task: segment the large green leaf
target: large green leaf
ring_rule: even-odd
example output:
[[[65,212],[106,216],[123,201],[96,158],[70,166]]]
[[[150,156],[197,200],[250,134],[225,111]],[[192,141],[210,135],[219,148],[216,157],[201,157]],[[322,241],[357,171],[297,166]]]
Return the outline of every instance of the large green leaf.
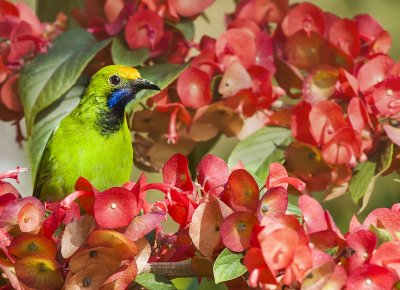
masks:
[[[187,64],[181,64],[183,65],[175,64],[156,64],[156,65],[139,68],[138,69],[141,75],[141,77],[152,81],[158,85],[162,89],[166,88],[170,84],[176,79],[177,79],[182,72],[187,68]],[[130,113],[138,102],[142,102],[158,93],[157,91],[150,90],[146,90],[138,93],[137,98],[129,104],[127,106],[126,110]]]
[[[284,149],[291,139],[291,132],[289,129],[277,127],[264,127],[254,133],[236,145],[228,159],[228,165],[231,169],[238,161],[242,161],[247,169],[259,178],[264,179],[268,172],[268,165],[272,162],[280,162],[284,157]]]
[[[36,123],[34,124],[31,137],[26,142],[25,146],[29,156],[31,173],[32,173],[32,177],[35,177],[37,167],[48,139],[52,132],[63,118],[76,107],[80,100],[80,98],[87,84],[87,80],[81,79],[63,96],[53,104],[41,112],[38,116]]]
[[[150,273],[143,273],[136,276],[135,281],[138,285],[139,284],[147,289],[152,290],[173,290],[177,288],[170,281],[165,278],[161,276]]]
[[[229,249],[225,248],[220,254],[217,258],[214,264],[213,269],[215,283],[218,283],[226,281],[232,280],[244,274],[247,270],[245,266],[241,262],[243,255],[240,253],[232,253]]]
[[[37,56],[34,60],[23,67],[19,81],[19,91],[25,114],[28,137],[32,132],[32,128],[37,114],[57,100],[73,86],[90,60],[111,41],[107,40],[101,42],[97,42],[94,36],[84,30],[79,29],[65,32],[56,38],[51,48],[48,53]]]
[[[133,67],[137,66],[142,65],[144,61],[148,58],[149,52],[148,48],[143,48],[132,50],[128,48],[126,43],[123,37],[119,36],[114,38],[112,44],[111,51],[112,59],[115,64],[120,64]]]
[[[373,191],[377,178],[385,171],[388,169],[392,160],[393,150],[393,144],[389,142],[383,146],[370,158],[365,162],[359,164],[355,169],[355,173],[350,181],[349,186],[350,193],[352,198],[354,202],[361,205],[359,212],[362,212],[366,207]]]

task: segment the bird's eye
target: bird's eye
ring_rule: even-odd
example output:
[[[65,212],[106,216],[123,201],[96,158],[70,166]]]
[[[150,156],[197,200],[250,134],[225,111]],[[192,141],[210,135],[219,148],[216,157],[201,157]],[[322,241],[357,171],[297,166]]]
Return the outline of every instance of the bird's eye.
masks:
[[[119,76],[115,75],[114,75],[110,77],[109,80],[110,84],[114,85],[118,85],[120,82],[121,81]]]

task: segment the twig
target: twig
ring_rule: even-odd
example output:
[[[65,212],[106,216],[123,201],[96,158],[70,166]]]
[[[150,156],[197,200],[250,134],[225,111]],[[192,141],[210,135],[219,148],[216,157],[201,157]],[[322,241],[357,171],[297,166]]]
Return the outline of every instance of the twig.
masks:
[[[145,267],[143,272],[147,273],[151,273],[159,275],[170,278],[187,277],[198,277],[200,273],[195,273],[192,269],[191,260],[185,260],[187,261],[173,262],[158,262],[148,263]]]

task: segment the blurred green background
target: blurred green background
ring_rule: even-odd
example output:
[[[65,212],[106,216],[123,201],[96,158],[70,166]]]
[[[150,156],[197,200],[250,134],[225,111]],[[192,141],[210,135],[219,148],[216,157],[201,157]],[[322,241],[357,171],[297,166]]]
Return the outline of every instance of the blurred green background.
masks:
[[[389,31],[393,42],[390,55],[397,61],[400,56],[400,27],[399,22],[400,0],[316,0],[311,1],[325,10],[330,11],[342,17],[346,17],[350,18],[357,14],[364,13],[368,13],[377,19],[385,29]],[[231,13],[234,9],[234,0],[217,0],[206,12],[209,22],[202,18],[198,18],[195,23],[196,27],[196,40],[200,39],[202,35],[207,34],[217,38],[225,29],[224,20],[225,13]],[[371,210],[378,207],[391,207],[392,203],[400,202],[400,183],[393,180],[397,177],[392,175],[380,179],[376,185],[372,198],[366,210],[358,216],[361,222]],[[323,206],[329,210],[340,228],[345,233],[348,229],[348,224],[353,214],[357,212],[358,208],[352,201],[349,195],[347,194],[335,200],[323,204]],[[193,280],[189,279],[179,279],[175,281],[179,289],[225,289],[223,286],[217,287],[211,282],[204,280],[201,284],[200,288],[197,285],[197,279]],[[226,159],[230,152],[237,142],[234,138],[222,138],[212,150],[212,153]],[[2,137],[2,146],[6,146],[14,144],[14,135],[8,133],[14,131],[0,126],[0,134]],[[19,160],[19,155],[25,154],[16,147],[15,152],[0,152],[0,160],[6,163],[12,160]],[[61,5],[67,1],[77,1],[75,0],[49,0],[54,1],[54,5]],[[35,0],[24,0],[34,8],[36,2]],[[158,179],[161,177],[157,174],[152,174],[150,179]],[[138,175],[138,170],[134,170],[133,179],[136,179]],[[159,194],[153,194],[154,199],[160,198]],[[317,198],[322,199],[322,194],[317,194]],[[167,227],[172,229],[174,226],[170,223]],[[39,12],[40,15],[40,7],[36,7]]]

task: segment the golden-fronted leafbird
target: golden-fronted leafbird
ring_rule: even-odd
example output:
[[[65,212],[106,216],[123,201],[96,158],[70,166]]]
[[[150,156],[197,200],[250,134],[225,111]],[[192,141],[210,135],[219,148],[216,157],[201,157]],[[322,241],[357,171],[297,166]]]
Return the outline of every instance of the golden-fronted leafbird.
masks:
[[[139,91],[145,89],[160,90],[156,84],[142,78],[136,69],[120,65],[111,65],[100,69],[91,79],[78,106],[60,122],[59,126],[54,130],[47,143],[42,156],[35,179],[33,195],[45,201],[54,201],[62,198],[73,191],[77,179],[81,176],[87,179],[99,190],[104,190],[110,187],[119,186],[129,180],[133,164],[133,153],[131,135],[127,123],[125,112],[125,106],[134,99]]]

